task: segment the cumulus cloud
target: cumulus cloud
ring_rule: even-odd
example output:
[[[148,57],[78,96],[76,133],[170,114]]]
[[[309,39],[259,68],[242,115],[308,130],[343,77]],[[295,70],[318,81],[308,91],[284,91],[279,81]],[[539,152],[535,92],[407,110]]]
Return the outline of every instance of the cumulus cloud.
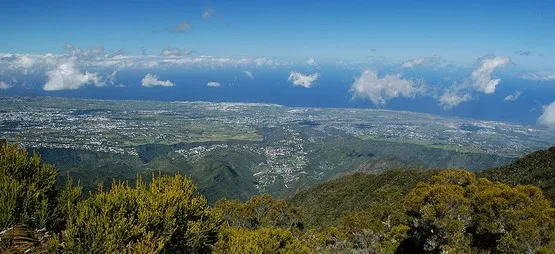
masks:
[[[445,109],[450,109],[457,106],[461,103],[468,101],[472,98],[470,94],[466,94],[460,95],[452,91],[444,93],[441,97],[440,95],[439,101],[440,105]]]
[[[316,62],[314,58],[311,58],[309,59],[305,62],[309,65],[316,65]]]
[[[0,81],[0,90],[6,90],[12,87],[11,85],[6,82],[2,81]]]
[[[245,75],[251,79],[255,79],[252,73],[252,72],[245,70],[243,71]]]
[[[422,57],[416,58],[409,60],[401,65],[401,68],[412,68],[423,65],[428,65],[437,64],[441,61],[441,57],[439,56],[431,56],[429,57]]]
[[[511,62],[511,59],[507,57],[488,56],[479,59],[477,67],[473,71],[471,75],[472,85],[479,91],[488,94],[494,93],[497,85],[500,83],[501,79],[492,79],[491,75],[496,69],[504,66]]]
[[[169,80],[159,80],[159,77],[150,73],[149,73],[145,75],[145,76],[141,81],[142,86],[145,87],[152,87],[157,86],[172,87],[176,85]]]
[[[543,107],[543,114],[538,118],[538,122],[541,126],[542,125],[550,127],[555,127],[555,101],[550,104]]]
[[[219,87],[222,85],[218,82],[217,82],[211,81],[213,82],[208,82],[207,85],[209,87]]]
[[[184,21],[178,24],[174,27],[173,32],[178,33],[184,33],[190,30],[192,27],[188,22]]]
[[[201,16],[204,19],[208,19],[210,18],[215,14],[215,10],[211,8],[206,8],[202,11]]]
[[[388,100],[398,97],[414,97],[419,90],[412,80],[405,79],[399,74],[385,76],[380,78],[375,70],[364,70],[361,75],[355,79],[355,81],[350,90],[353,94],[353,98],[367,99],[377,106],[382,106],[386,104]]]
[[[97,73],[91,73],[87,71],[83,73],[76,67],[75,62],[75,58],[71,58],[66,61],[62,63],[55,69],[51,70],[46,73],[48,80],[43,86],[43,90],[47,91],[66,90],[73,90],[78,89],[85,85],[89,84],[93,84],[96,86],[102,86],[106,85],[102,77]]]
[[[504,98],[504,101],[508,102],[509,101],[515,101],[524,93],[520,91],[515,91],[514,93],[509,95]]]
[[[289,76],[288,81],[292,82],[294,86],[302,86],[306,88],[308,88],[312,87],[315,81],[320,77],[320,73],[315,73],[307,75],[300,73],[301,72],[292,71]]]
[[[441,96],[438,99],[441,106],[445,109],[450,109],[462,103],[472,99],[472,94],[479,92],[490,94],[494,93],[497,85],[502,81],[498,78],[492,78],[492,73],[497,69],[507,65],[511,62],[511,59],[507,57],[498,57],[493,55],[489,55],[478,59],[476,65],[468,79],[461,83],[454,83],[443,91]]]
[[[526,73],[521,76],[521,79],[527,80],[540,81],[554,81],[555,79],[555,71],[542,71],[544,72]]]

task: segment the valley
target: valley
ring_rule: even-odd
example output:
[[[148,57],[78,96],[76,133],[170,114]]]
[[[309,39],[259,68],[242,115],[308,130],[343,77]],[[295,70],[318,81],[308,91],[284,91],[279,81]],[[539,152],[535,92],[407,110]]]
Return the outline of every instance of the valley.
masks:
[[[68,172],[88,190],[95,190],[98,184],[109,185],[113,179],[133,181],[137,175],[172,174],[179,172],[191,177],[210,201],[226,198],[245,200],[254,195],[268,193],[278,197],[289,197],[316,184],[353,172],[377,172],[398,168],[462,168],[476,171],[508,164],[524,154],[552,146],[555,139],[555,131],[530,125],[446,117],[400,111],[363,109],[297,108],[269,104],[189,102],[123,101],[74,99],[49,97],[0,97],[0,138],[19,142],[25,147],[39,152],[46,162],[56,165],[64,179]]]

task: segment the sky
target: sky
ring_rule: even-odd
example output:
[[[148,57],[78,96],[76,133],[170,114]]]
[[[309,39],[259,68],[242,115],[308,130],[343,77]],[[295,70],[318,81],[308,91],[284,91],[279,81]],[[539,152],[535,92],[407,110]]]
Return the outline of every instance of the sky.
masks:
[[[167,47],[187,48],[203,54],[223,56],[278,57],[291,59],[312,57],[347,60],[359,60],[373,49],[393,60],[400,61],[425,55],[439,55],[457,62],[468,63],[485,54],[512,55],[518,50],[555,57],[555,1],[330,1],[269,1],[265,0],[239,1],[118,1],[104,0],[79,2],[63,0],[53,1],[3,0],[0,16],[0,33],[7,36],[0,45],[4,51],[15,53],[63,53],[62,45],[67,42],[84,47],[101,46],[111,50],[123,48],[130,53],[139,54],[143,48],[150,52],[158,52]],[[521,62],[523,68],[553,67],[553,57],[534,57],[535,59],[522,58]],[[191,27],[182,33],[171,33],[181,22],[187,22]]]
[[[327,78],[322,66],[331,67],[331,72],[344,72],[350,99],[367,101],[372,107],[387,108],[390,101],[398,98],[431,97],[442,110],[452,110],[459,105],[478,101],[481,95],[494,94],[500,85],[508,86],[506,80],[524,80],[529,82],[508,92],[499,106],[508,101],[515,101],[527,94],[527,84],[553,86],[555,73],[555,1],[301,1],[242,0],[238,1],[115,1],[111,0],[79,1],[58,0],[54,1],[2,0],[0,13],[0,90],[39,87],[44,91],[77,90],[85,86],[130,86],[117,81],[123,72],[130,69],[140,73],[136,79],[143,88],[179,87],[181,82],[160,76],[161,70],[185,68],[201,68],[210,76],[223,69],[235,68],[252,81],[255,75],[253,68],[284,69],[288,72],[283,78],[292,87],[310,89]],[[555,115],[552,125],[550,99],[535,100],[538,123],[555,126]],[[207,80],[201,81],[213,89],[229,81]],[[553,89],[545,88],[545,93],[553,93]]]

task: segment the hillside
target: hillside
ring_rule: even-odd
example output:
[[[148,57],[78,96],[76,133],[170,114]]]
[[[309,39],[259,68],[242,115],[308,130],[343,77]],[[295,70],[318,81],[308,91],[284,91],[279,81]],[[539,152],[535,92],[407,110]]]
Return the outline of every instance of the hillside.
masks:
[[[488,178],[489,179],[513,185],[524,184],[531,184],[540,187],[549,198],[553,201],[555,201],[555,146],[545,150],[537,151],[520,158],[513,163],[506,166],[488,169],[480,173],[479,176]]]
[[[302,208],[302,212],[307,224],[311,227],[332,226],[337,224],[340,217],[347,211],[359,211],[368,207],[372,202],[376,201],[375,191],[383,187],[396,187],[402,190],[403,194],[407,193],[419,182],[427,180],[438,172],[437,170],[389,170],[379,174],[356,173],[333,180],[299,193],[290,200],[291,203]]]

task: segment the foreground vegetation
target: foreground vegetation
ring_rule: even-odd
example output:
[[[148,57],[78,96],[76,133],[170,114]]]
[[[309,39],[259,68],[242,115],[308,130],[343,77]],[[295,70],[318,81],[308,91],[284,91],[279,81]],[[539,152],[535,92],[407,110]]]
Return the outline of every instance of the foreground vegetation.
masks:
[[[30,155],[18,146],[2,143],[0,149],[0,252],[15,253],[255,253],[523,253],[555,253],[555,210],[540,188],[531,185],[505,184],[478,177],[473,173],[461,170],[422,171],[398,170],[377,174],[356,174],[336,180],[298,194],[291,200],[277,200],[268,195],[256,196],[245,202],[234,200],[220,200],[212,207],[190,179],[181,175],[169,176],[156,175],[148,182],[139,178],[131,184],[124,182],[114,182],[108,190],[100,186],[95,192],[83,193],[82,188],[69,179],[63,188],[56,188],[57,171],[53,166],[43,163],[38,154]]]

